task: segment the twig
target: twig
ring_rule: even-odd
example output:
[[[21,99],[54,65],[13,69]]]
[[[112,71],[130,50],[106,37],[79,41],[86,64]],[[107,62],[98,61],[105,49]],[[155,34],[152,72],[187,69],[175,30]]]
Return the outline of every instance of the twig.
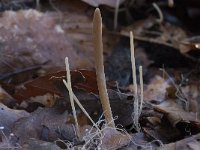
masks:
[[[159,23],[162,23],[164,19],[163,14],[161,10],[157,4],[155,3],[152,4],[154,8],[155,8],[159,15],[159,19],[157,19],[158,24]]]
[[[117,28],[118,19],[119,5],[120,0],[116,0],[115,12],[114,17],[114,30],[118,29]]]
[[[72,109],[74,120],[75,118],[75,122],[76,130],[78,138],[80,137],[80,132],[77,118],[76,114],[75,105],[74,107],[73,93],[71,85],[71,79],[69,66],[68,57],[65,58],[66,70],[66,74],[68,86],[69,96]]]
[[[102,21],[101,14],[99,8],[96,8],[95,13],[94,11],[93,26],[94,44],[94,50],[95,64],[96,68],[97,82],[99,93],[100,98],[102,106],[106,121],[106,123],[110,123],[110,126],[114,128],[115,126],[113,119],[112,113],[109,100],[107,91],[106,87],[106,83],[104,70],[103,59],[103,51],[102,34]]]

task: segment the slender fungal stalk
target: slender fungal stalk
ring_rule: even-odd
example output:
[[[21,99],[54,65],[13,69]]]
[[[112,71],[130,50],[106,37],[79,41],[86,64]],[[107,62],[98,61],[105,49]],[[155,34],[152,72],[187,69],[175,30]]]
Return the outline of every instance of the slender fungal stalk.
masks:
[[[106,123],[110,126],[114,128],[115,126],[110,105],[107,91],[106,87],[106,83],[104,70],[103,59],[103,51],[102,34],[102,21],[101,14],[99,8],[96,8],[95,13],[94,11],[93,26],[94,44],[94,53],[96,70],[97,82],[99,93],[100,98],[103,110],[105,117]]]
[[[139,117],[141,115],[143,103],[144,96],[143,95],[143,90],[144,92],[143,87],[143,77],[142,66],[139,66],[139,70],[140,82],[140,100],[139,113]]]
[[[132,72],[133,81],[134,95],[134,110],[132,115],[134,124],[134,128],[138,131],[140,131],[139,120],[139,107],[138,92],[137,87],[136,72],[135,56],[134,53],[134,43],[133,32],[130,32],[130,44],[131,56]]]
[[[73,115],[75,122],[77,136],[80,137],[80,132],[79,128],[78,121],[75,108],[73,97],[73,93],[71,85],[71,79],[69,66],[68,57],[65,58],[66,70],[66,74],[68,86],[69,96],[72,109]]]

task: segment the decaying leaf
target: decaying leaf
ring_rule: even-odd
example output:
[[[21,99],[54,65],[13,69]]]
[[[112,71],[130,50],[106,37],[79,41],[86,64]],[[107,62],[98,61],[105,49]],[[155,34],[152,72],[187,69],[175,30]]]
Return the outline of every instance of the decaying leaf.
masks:
[[[159,76],[155,76],[148,84],[145,90],[144,91],[144,96],[146,100],[151,100],[156,102],[159,103],[165,100],[167,95],[167,91],[166,91],[167,89],[170,85],[165,79]]]
[[[11,130],[14,124],[14,122],[15,122],[19,119],[24,117],[28,117],[29,115],[30,114],[23,110],[17,110],[11,109],[1,103],[0,104],[0,126],[4,128],[3,132],[7,135],[8,135],[13,132]]]
[[[3,13],[0,19],[0,29],[1,37],[0,35],[1,49],[1,58],[0,65],[1,69],[0,74],[2,75],[20,70],[23,70],[28,67],[37,65],[41,65],[43,66],[46,62],[45,66],[58,67],[64,67],[64,58],[70,55],[69,60],[71,68],[77,68],[81,67],[84,68],[88,65],[81,66],[82,61],[87,65],[87,59],[83,56],[84,54],[77,50],[74,46],[73,41],[70,40],[68,34],[64,31],[60,25],[56,24],[54,19],[47,13],[42,13],[35,10],[22,10],[17,12],[12,11],[8,11]]]
[[[103,149],[107,149],[114,150],[120,148],[129,144],[131,140],[130,135],[123,133],[120,132],[115,129],[109,128],[107,128],[104,130],[103,131],[104,136],[102,140],[102,144],[99,146]]]
[[[54,141],[59,138],[68,140],[72,141],[75,137],[74,126],[71,124],[67,124],[67,120],[69,119],[67,113],[59,112],[61,110],[57,110],[53,108],[39,108],[28,117],[25,117],[20,119],[16,122],[14,124],[12,131],[17,138],[18,136],[19,141],[17,142],[22,143],[23,143],[31,139],[32,138],[39,139],[47,141]]]
[[[19,102],[21,102],[28,99],[35,99],[33,98],[40,99],[45,99],[44,97],[42,98],[38,96],[46,96],[49,101],[45,102],[46,106],[51,106],[55,103],[50,100],[56,99],[56,97],[62,97],[65,95],[60,91],[66,91],[63,85],[62,80],[65,79],[66,73],[66,71],[58,71],[60,72],[51,73],[33,80],[23,84],[25,85],[18,86],[15,88],[15,92],[10,94]],[[96,78],[95,73],[91,71],[81,70],[76,70],[78,71],[73,71],[71,72],[73,88],[74,87],[78,89],[87,90],[85,91],[90,92],[97,93],[97,89]],[[9,91],[8,87],[7,90]]]
[[[171,24],[166,23],[158,25],[155,20],[156,20],[156,18],[150,17],[149,18],[142,20],[138,21],[132,25],[125,28],[121,31],[121,34],[127,36],[129,36],[129,31],[132,30],[134,31],[135,39],[152,43],[162,44],[167,46],[176,48],[177,50],[179,47],[180,41],[187,37],[187,36],[184,30]]]
[[[23,85],[16,88],[14,93],[10,94],[19,102],[17,103],[22,103],[21,106],[31,112],[38,107],[33,106],[29,104],[35,103],[42,104],[37,106],[41,106],[51,107],[58,104],[60,108],[64,109],[71,110],[71,106],[70,104],[68,92],[63,83],[61,79],[65,79],[66,71],[59,71],[61,72],[56,72],[36,79],[28,82]],[[99,100],[98,91],[96,80],[96,76],[94,72],[85,70],[79,70],[75,71],[71,71],[72,83],[73,90],[75,94],[81,102],[88,112],[91,115],[96,113],[96,118],[97,120],[102,113],[101,104]],[[114,116],[116,116],[119,118],[115,121],[125,126],[132,123],[132,120],[130,118],[133,106],[131,101],[129,100],[133,98],[130,94],[125,94],[118,91],[112,85],[116,86],[111,82],[108,82],[108,93],[111,104],[112,109]],[[28,107],[29,105],[33,108]]]
[[[200,141],[199,143],[200,138],[200,134],[197,134],[179,141],[178,141],[174,143],[167,144],[160,148],[159,150],[189,150],[187,149],[194,150],[199,150],[200,146]]]
[[[9,95],[0,85],[0,102],[9,107],[13,107],[11,106],[14,105],[15,101],[11,96],[12,95]]]
[[[172,103],[175,105],[168,106],[162,107],[164,106],[156,106],[155,109],[156,111],[161,112],[162,112],[167,119],[170,123],[172,127],[175,127],[183,133],[181,134],[187,134],[191,135],[198,133],[200,130],[200,122],[198,118],[197,119],[197,114],[192,112],[187,112],[185,111],[179,106],[175,103]]]
[[[37,150],[35,149],[40,150],[51,150],[49,149],[56,150],[61,150],[61,148],[59,147],[54,143],[47,142],[39,140],[33,139],[29,139],[29,140],[24,143],[24,144],[20,146],[21,148],[19,149],[28,150]]]

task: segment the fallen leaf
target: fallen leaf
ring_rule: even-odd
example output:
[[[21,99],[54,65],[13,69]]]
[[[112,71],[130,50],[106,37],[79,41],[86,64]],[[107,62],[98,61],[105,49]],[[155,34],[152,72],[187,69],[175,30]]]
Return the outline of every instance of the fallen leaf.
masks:
[[[133,30],[135,39],[152,43],[162,44],[167,46],[172,47],[178,50],[179,48],[180,41],[187,37],[187,35],[185,31],[181,28],[165,22],[162,24],[157,25],[156,18],[151,16],[152,17],[145,18],[147,19],[140,20],[129,26],[124,28],[121,32],[120,34],[125,36],[129,36],[129,32]]]
[[[120,148],[129,144],[131,140],[129,135],[124,133],[122,133],[116,130],[117,129],[108,128],[104,130],[103,131],[104,136],[102,140],[102,144],[99,146],[103,149],[107,149],[114,150],[118,148]]]
[[[162,147],[158,149],[161,150],[189,150],[187,149],[195,150],[199,150],[200,148],[200,144],[199,140],[200,138],[200,134],[197,134],[179,141],[178,141],[174,143],[166,144]]]
[[[145,100],[149,101],[153,101],[157,103],[160,103],[165,100],[167,95],[167,91],[166,91],[169,86],[170,88],[170,85],[168,81],[163,78],[159,76],[155,76],[148,84],[146,88],[144,90],[144,96]]]
[[[13,99],[11,95],[9,95],[0,85],[0,102],[5,105],[9,107],[13,107],[13,105],[14,105],[16,101]]]
[[[155,111],[157,111],[163,113],[168,122],[170,122],[170,123],[173,128],[177,128],[181,133],[183,136],[188,135],[192,135],[196,134],[200,132],[200,122],[198,118],[197,119],[197,114],[192,112],[187,112],[184,110],[179,106],[175,103],[172,103],[175,105],[169,105],[164,107],[162,106],[157,106],[155,107]]]
[[[13,132],[11,131],[14,124],[14,122],[15,122],[19,119],[24,117],[28,117],[29,115],[30,114],[23,110],[17,110],[11,109],[4,105],[5,104],[0,103],[0,126],[4,128],[2,131],[4,132],[6,136],[11,135],[9,134]]]
[[[66,94],[63,94],[60,90],[61,89],[66,93],[66,89],[63,84],[62,80],[65,79],[66,73],[66,71],[61,71],[49,74],[48,74],[31,81],[29,81],[23,85],[17,86],[14,93],[11,93],[14,98],[19,102],[21,102],[28,99],[39,99],[34,101],[39,101],[45,97],[39,97],[42,96],[46,96],[46,102],[43,103],[47,105],[45,106],[51,106],[55,103],[51,101],[53,100],[54,101],[56,97],[62,97]],[[91,71],[81,70],[76,70],[78,71],[73,71],[71,72],[72,84],[76,89],[80,89],[85,90],[89,92],[97,93],[98,91],[96,80],[96,75],[95,73]],[[9,93],[9,89],[7,89],[8,91]]]
[[[49,149],[56,150],[63,150],[54,143],[52,143],[48,142],[35,139],[31,139],[27,140],[23,145],[22,144],[20,149],[25,150],[37,150],[35,149],[40,150],[51,150]]]
[[[30,8],[30,6],[34,7],[35,3],[34,0],[24,0],[26,1],[22,0],[6,0],[2,1],[0,8],[0,11],[12,10],[16,10]]]
[[[47,141],[54,141],[58,139],[58,138],[72,141],[74,137],[75,139],[74,126],[71,124],[66,124],[67,120],[69,119],[68,117],[67,110],[65,113],[61,112],[58,112],[61,110],[57,110],[54,108],[38,108],[37,110],[30,114],[30,116],[22,118],[15,122],[12,131],[15,136],[18,137],[19,141],[18,142],[22,144],[23,143],[31,139],[32,138],[39,139]]]
[[[47,13],[42,13],[35,10],[21,10],[17,12],[12,11],[8,11],[3,13],[0,19],[0,29],[1,37],[0,35],[1,47],[1,58],[0,65],[1,69],[0,74],[2,76],[8,73],[15,72],[19,70],[23,70],[31,66],[35,66],[39,65],[43,66],[43,69],[48,66],[53,67],[64,68],[64,58],[68,55],[71,68],[86,68],[88,62],[84,54],[77,50],[74,45],[73,41],[70,40],[69,36],[62,28],[58,23],[57,25],[55,19]],[[86,62],[83,66],[82,62]]]

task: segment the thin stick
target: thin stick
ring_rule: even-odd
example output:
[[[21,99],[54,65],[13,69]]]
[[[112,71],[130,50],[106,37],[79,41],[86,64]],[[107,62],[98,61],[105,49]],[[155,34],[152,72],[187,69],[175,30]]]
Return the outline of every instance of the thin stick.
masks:
[[[116,0],[115,12],[114,17],[114,30],[118,29],[117,28],[118,16],[119,8],[119,4],[120,0]]]
[[[159,19],[157,19],[158,24],[159,23],[162,23],[164,19],[163,14],[159,6],[155,3],[153,3],[153,7],[155,8],[159,15]]]
[[[132,72],[133,81],[134,95],[135,98],[134,103],[133,119],[136,130],[138,131],[140,130],[139,127],[138,122],[139,118],[138,109],[139,105],[138,96],[137,86],[136,75],[136,67],[135,60],[134,49],[134,45],[133,32],[130,32],[130,44],[131,56]]]
[[[72,109],[73,115],[75,122],[76,130],[78,138],[79,136],[80,138],[80,132],[79,128],[78,121],[75,108],[74,103],[73,97],[73,93],[71,85],[71,79],[69,66],[68,57],[65,58],[66,70],[66,74],[68,86],[69,96]]]
[[[105,117],[106,123],[110,123],[110,126],[114,128],[115,126],[113,119],[112,113],[110,105],[107,91],[106,87],[106,83],[104,70],[103,59],[103,51],[102,34],[102,21],[101,14],[99,8],[96,8],[95,13],[94,11],[93,26],[94,44],[94,50],[95,64],[96,68],[97,82],[99,93],[100,98],[103,110]]]
[[[80,102],[74,93],[73,94],[73,98],[76,103],[80,108],[83,112],[88,118],[96,128],[100,131],[99,127],[98,127],[94,121],[92,119],[85,109]],[[63,82],[67,89],[69,90],[69,86],[67,82],[63,79]]]
[[[142,111],[143,101],[144,98],[143,95],[143,90],[144,92],[143,87],[143,77],[142,66],[139,66],[139,70],[140,80],[140,89],[141,87],[140,91],[141,95],[140,93],[140,102],[139,113],[139,117]]]

